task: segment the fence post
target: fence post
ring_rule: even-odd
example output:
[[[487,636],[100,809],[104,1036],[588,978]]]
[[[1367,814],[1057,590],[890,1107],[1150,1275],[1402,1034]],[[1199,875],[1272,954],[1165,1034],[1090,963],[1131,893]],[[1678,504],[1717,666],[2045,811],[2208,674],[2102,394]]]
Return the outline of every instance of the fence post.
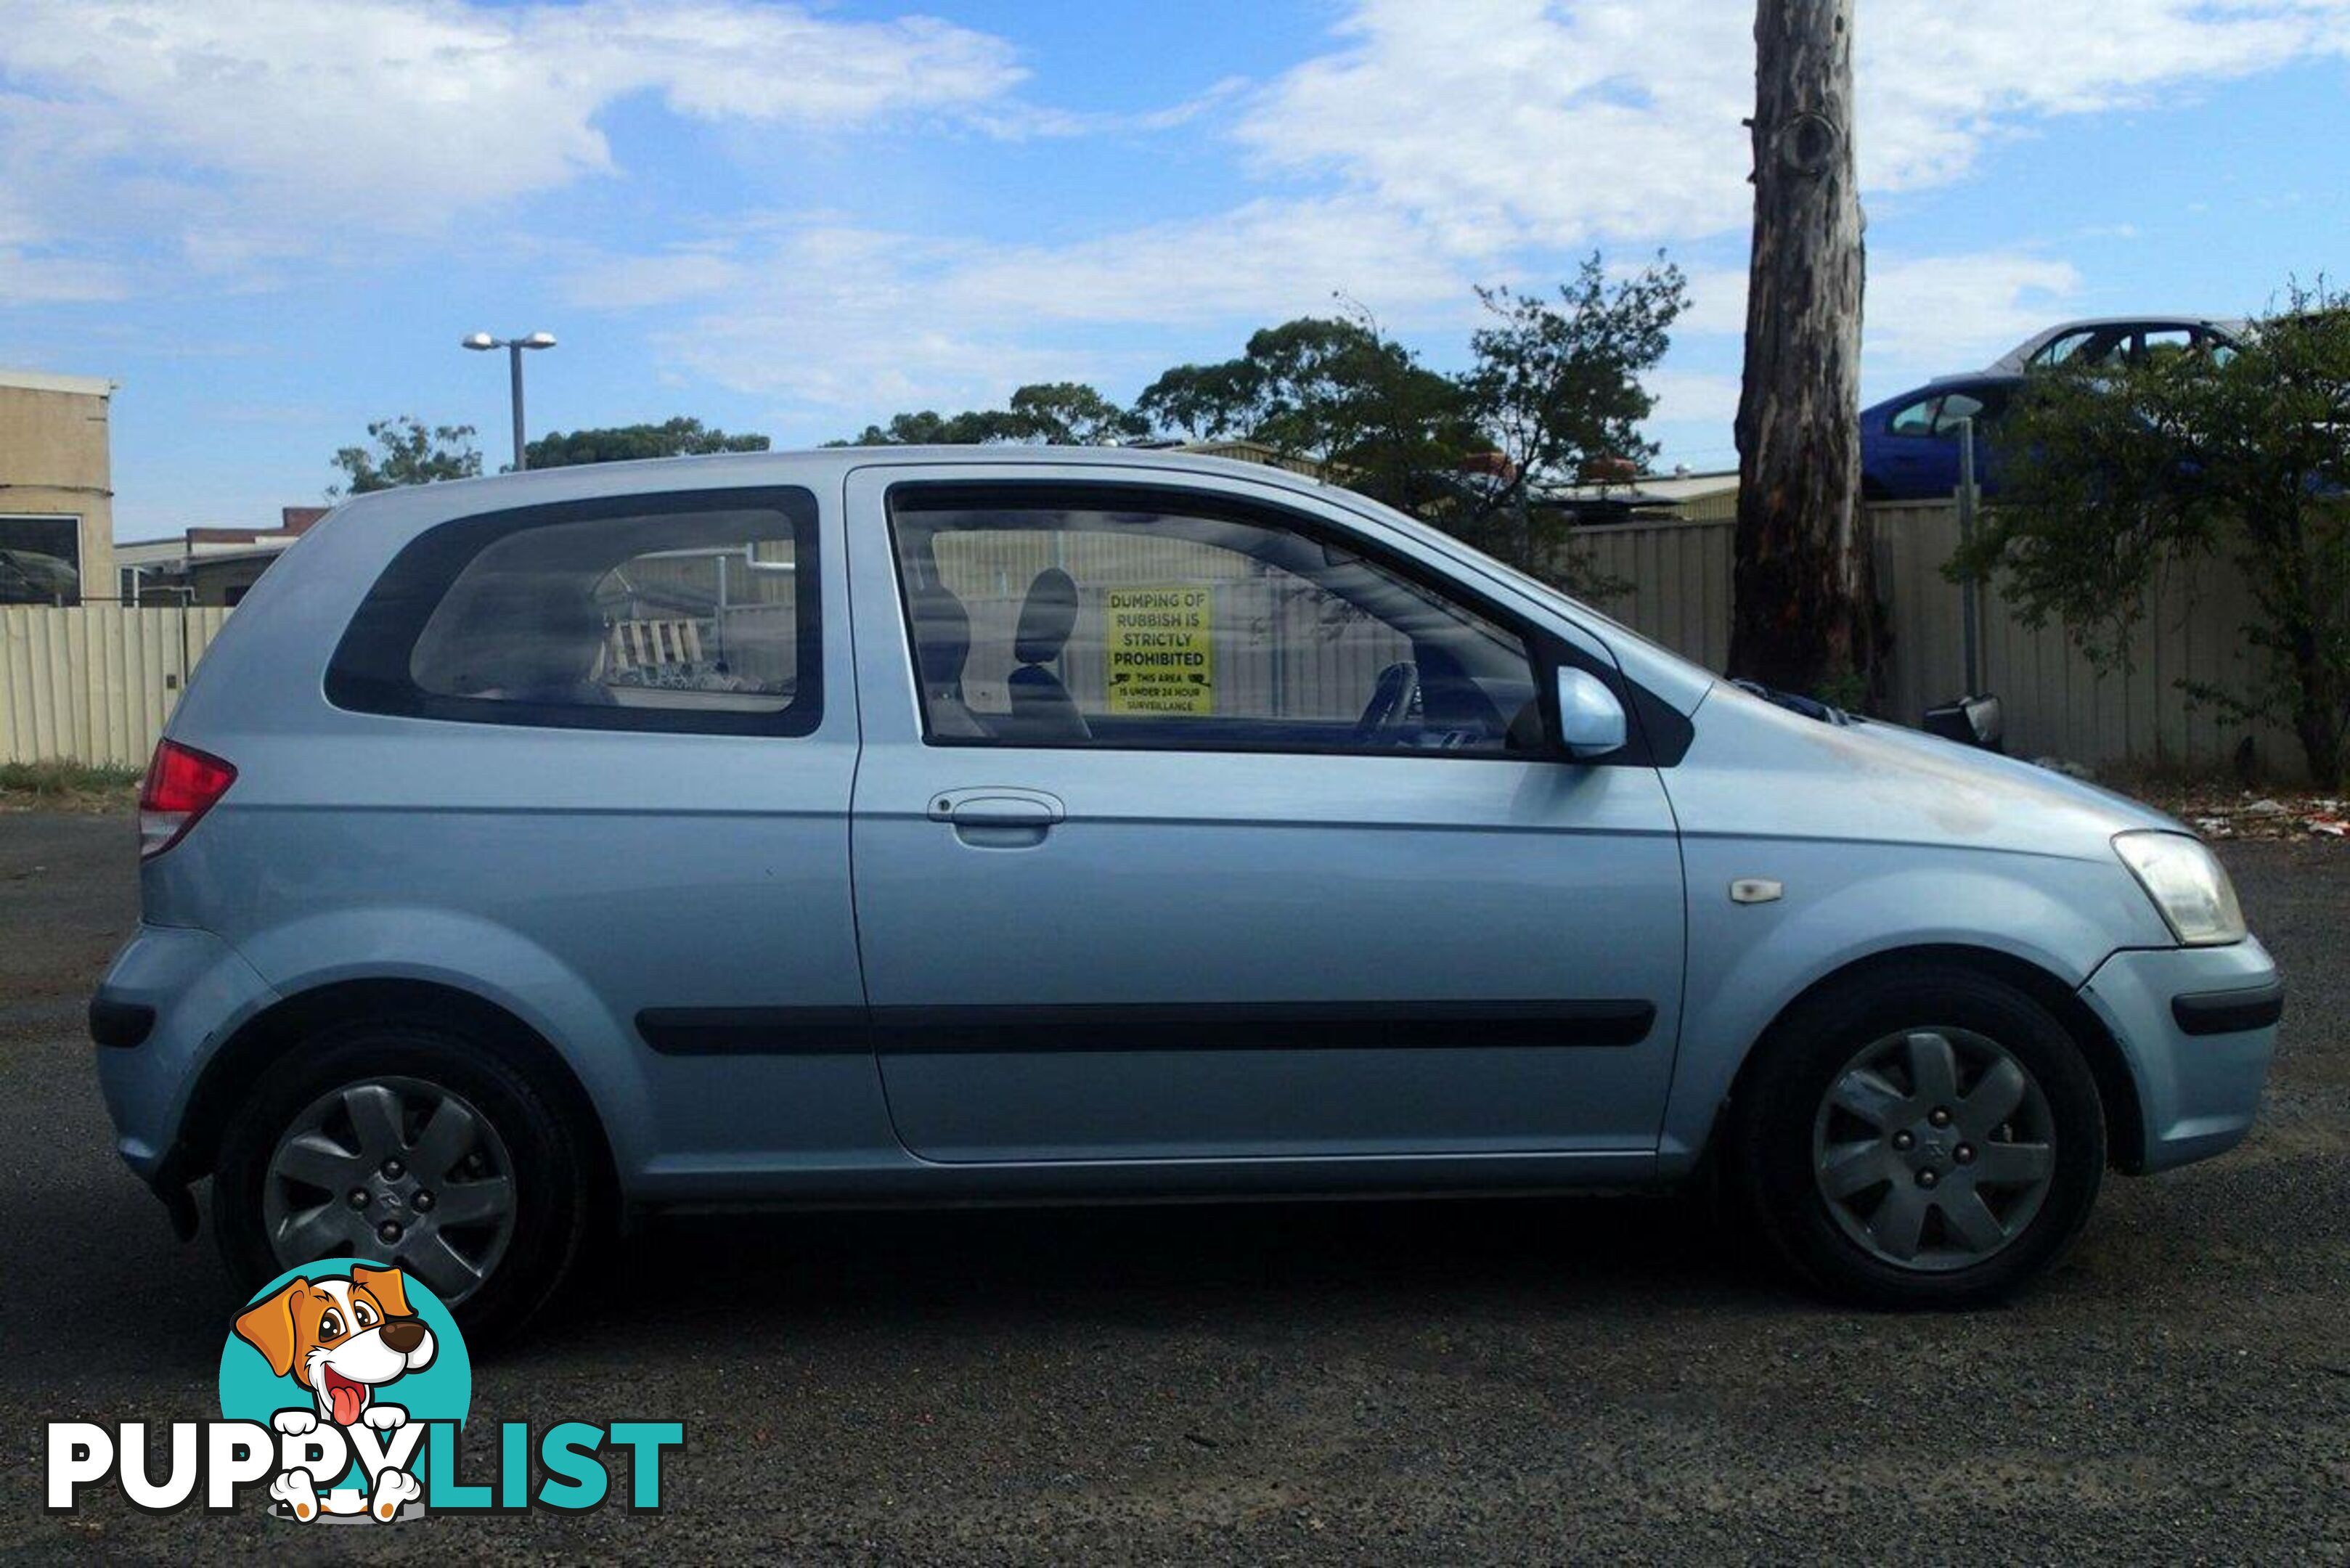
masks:
[[[1957,500],[1959,541],[1961,552],[1968,551],[1974,540],[1978,496],[1973,417],[1960,418],[1960,479]],[[1961,696],[1970,698],[1983,694],[1980,657],[1981,644],[1979,584],[1970,573],[1960,583],[1960,611],[1962,625],[1962,661],[1965,689]]]

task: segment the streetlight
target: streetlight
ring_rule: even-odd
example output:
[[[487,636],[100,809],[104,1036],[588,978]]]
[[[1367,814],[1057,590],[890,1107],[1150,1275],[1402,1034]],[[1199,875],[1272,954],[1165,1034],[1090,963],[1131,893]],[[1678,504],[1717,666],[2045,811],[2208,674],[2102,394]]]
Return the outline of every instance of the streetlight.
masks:
[[[553,335],[540,330],[521,337],[500,339],[485,332],[474,332],[461,339],[462,346],[470,350],[487,351],[502,348],[508,349],[510,358],[514,467],[518,472],[527,468],[525,426],[522,355],[525,350],[552,348],[557,342]]]

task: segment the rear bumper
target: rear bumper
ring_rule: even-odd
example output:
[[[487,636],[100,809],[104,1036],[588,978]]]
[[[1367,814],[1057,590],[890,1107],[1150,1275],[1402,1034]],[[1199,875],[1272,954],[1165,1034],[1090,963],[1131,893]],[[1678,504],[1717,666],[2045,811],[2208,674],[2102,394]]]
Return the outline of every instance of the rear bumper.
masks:
[[[196,1172],[183,1172],[178,1152],[185,1114],[195,1084],[213,1053],[235,1028],[276,999],[276,992],[234,950],[209,932],[185,928],[142,925],[116,957],[91,1002],[90,1019],[97,1075],[116,1134],[116,1149],[129,1165],[171,1202]]]
[[[2272,959],[2256,939],[2224,947],[2126,950],[2111,955],[2081,989],[2082,998],[2095,1011],[2122,1048],[2137,1087],[2143,1137],[2139,1148],[2119,1151],[2126,1168],[2148,1171],[2166,1169],[2219,1154],[2241,1142],[2252,1125],[2273,1053],[2283,993]]]

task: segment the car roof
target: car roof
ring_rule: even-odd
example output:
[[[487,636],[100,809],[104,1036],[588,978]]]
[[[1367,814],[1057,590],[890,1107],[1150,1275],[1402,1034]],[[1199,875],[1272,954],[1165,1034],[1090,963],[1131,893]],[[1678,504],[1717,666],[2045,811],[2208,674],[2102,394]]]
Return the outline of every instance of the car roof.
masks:
[[[1983,370],[1938,377],[1875,401],[1863,410],[1864,414],[1904,404],[1918,399],[1969,388],[2019,386],[2030,379],[2024,372],[2006,370]]]
[[[2150,311],[2076,318],[2059,322],[2030,336],[1985,367],[1988,371],[2000,372],[2020,369],[2032,355],[2056,338],[2077,331],[2131,326],[2210,327],[2230,336],[2241,337],[2248,326],[2242,318],[2194,313]]]
[[[1056,466],[1100,473],[1103,470],[1234,479],[1304,493],[1328,493],[1334,487],[1320,478],[1269,464],[1168,449],[1000,444],[853,446],[648,459],[542,469],[398,487],[351,497],[310,532],[356,514],[368,517],[369,527],[428,522],[476,512],[671,490],[756,486],[763,479],[778,484],[819,485],[837,483],[852,470],[893,466],[1020,467]]]

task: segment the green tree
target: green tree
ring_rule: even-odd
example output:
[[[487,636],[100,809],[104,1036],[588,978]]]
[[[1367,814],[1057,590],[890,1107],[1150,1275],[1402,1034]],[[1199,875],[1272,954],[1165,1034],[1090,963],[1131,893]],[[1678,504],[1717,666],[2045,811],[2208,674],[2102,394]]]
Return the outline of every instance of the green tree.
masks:
[[[1112,445],[1137,439],[1149,432],[1147,420],[1116,404],[1090,386],[1074,382],[1028,384],[1012,393],[1006,411],[1012,440],[1051,445]]]
[[[1538,491],[1550,482],[1572,480],[1590,458],[1645,459],[1654,452],[1638,429],[1655,406],[1641,379],[1659,363],[1686,300],[1685,279],[1661,257],[1638,273],[1613,282],[1596,254],[1554,297],[1496,288],[1477,291],[1493,319],[1471,336],[1471,368],[1455,376],[1432,370],[1357,305],[1332,316],[1301,317],[1254,332],[1233,359],[1173,366],[1145,388],[1128,411],[1081,383],[1024,386],[1003,410],[901,413],[841,444],[1097,443],[1159,433],[1198,441],[1248,440],[1319,465],[1336,481],[1453,532],[1516,564],[1588,591],[1603,591],[1565,546],[1566,514],[1541,504]]]
[[[1655,451],[1638,431],[1656,402],[1641,380],[1660,361],[1686,301],[1685,277],[1661,257],[1638,273],[1612,283],[1596,254],[1553,298],[1499,287],[1477,291],[1493,320],[1471,335],[1471,367],[1455,377],[1434,373],[1358,308],[1347,317],[1302,318],[1253,334],[1238,359],[1172,368],[1141,392],[1136,409],[1160,428],[1199,440],[1246,438],[1325,463],[1341,482],[1443,527],[1506,560],[1593,592],[1602,590],[1566,547],[1567,515],[1537,494],[1546,483],[1572,480],[1588,461],[1601,457],[1643,461]]]
[[[771,443],[765,434],[734,434],[704,425],[700,419],[681,416],[660,422],[553,432],[526,443],[527,466],[534,469],[712,453],[768,451]]]
[[[1155,423],[1201,439],[1244,438],[1269,445],[1284,456],[1311,459],[1339,473],[1350,486],[1407,511],[1421,512],[1439,505],[1451,490],[1461,454],[1476,443],[1462,389],[1455,380],[1427,369],[1413,351],[1386,337],[1370,315],[1357,308],[1350,316],[1299,318],[1252,334],[1240,358],[1216,364],[1180,366],[1167,372],[1139,394],[1136,410]]]
[[[2239,351],[2214,358],[2198,354],[2040,373],[2001,430],[2002,495],[1974,545],[1951,564],[1953,576],[1998,574],[2028,625],[2056,619],[2088,657],[2105,668],[2126,666],[2132,630],[2148,612],[2150,594],[2169,572],[2192,573],[2216,558],[2241,572],[2257,613],[2241,630],[2258,672],[2249,690],[2226,691],[2182,680],[2181,689],[2236,718],[2281,720],[2294,732],[2314,784],[2331,789],[2342,782],[2350,715],[2350,296],[2320,286],[2289,288],[2285,308],[2253,325]]]
[[[1624,460],[1645,466],[1657,450],[1639,431],[1657,402],[1641,379],[1659,363],[1669,345],[1669,328],[1686,306],[1686,278],[1661,256],[1638,273],[1612,284],[1596,253],[1554,298],[1494,287],[1477,291],[1492,321],[1471,334],[1472,367],[1460,378],[1468,412],[1484,448],[1498,454],[1493,483],[1478,492],[1454,530],[1490,552],[1528,568],[1557,554],[1567,523],[1561,510],[1535,505],[1533,491],[1544,483],[1571,480],[1596,459]]]
[[[1081,382],[1031,383],[1015,389],[1003,410],[970,410],[947,416],[930,410],[894,415],[886,425],[868,425],[858,437],[827,444],[841,446],[915,445],[964,445],[1017,442],[1054,445],[1107,445],[1148,434],[1149,422]]]
[[[1245,358],[1208,365],[1182,365],[1167,369],[1138,398],[1137,413],[1159,430],[1197,441],[1228,440],[1247,435],[1255,403],[1259,369]]]
[[[347,476],[344,485],[328,487],[328,495],[356,494],[401,486],[479,476],[483,461],[473,444],[476,431],[470,425],[423,426],[411,415],[370,422],[367,431],[374,448],[357,446],[340,448],[331,461]]]

